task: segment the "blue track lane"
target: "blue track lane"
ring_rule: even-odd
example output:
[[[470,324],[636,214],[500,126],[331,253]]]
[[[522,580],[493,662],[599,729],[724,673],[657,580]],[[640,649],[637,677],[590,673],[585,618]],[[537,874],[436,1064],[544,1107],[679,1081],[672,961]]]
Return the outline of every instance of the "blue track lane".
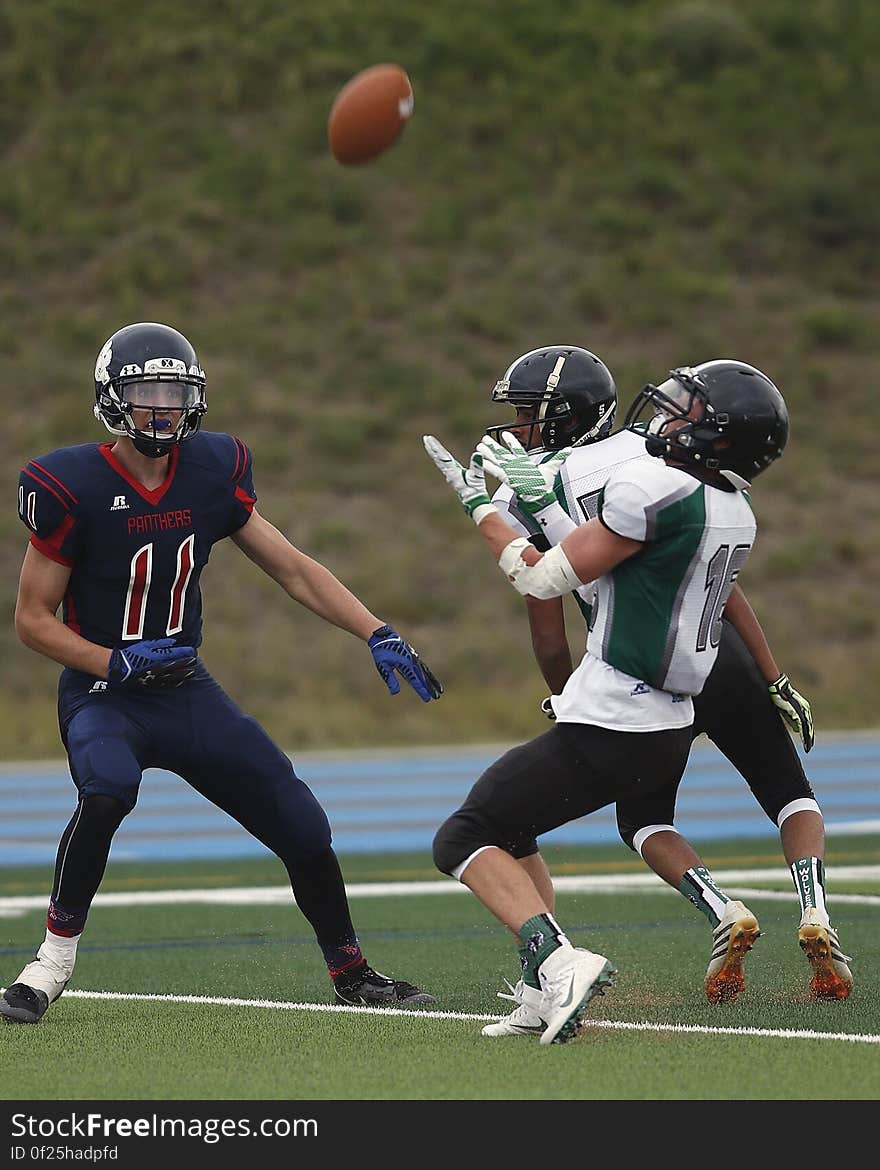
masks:
[[[429,850],[436,827],[458,805],[480,773],[510,745],[497,744],[399,751],[291,754],[298,774],[309,784],[328,812],[338,853]],[[113,859],[138,861],[260,857],[268,852],[225,814],[216,809],[171,773],[149,769],[145,774],[137,808],[122,824],[113,845]],[[75,790],[63,761],[44,764],[0,764],[0,865],[52,864],[60,835],[75,806]],[[804,762],[831,833],[880,832],[880,731],[823,736]],[[776,832],[751,795],[744,782],[712,744],[702,739],[694,746],[678,798],[677,826],[694,841],[739,837],[776,837]],[[541,844],[589,844],[618,842],[612,806],[546,835]]]

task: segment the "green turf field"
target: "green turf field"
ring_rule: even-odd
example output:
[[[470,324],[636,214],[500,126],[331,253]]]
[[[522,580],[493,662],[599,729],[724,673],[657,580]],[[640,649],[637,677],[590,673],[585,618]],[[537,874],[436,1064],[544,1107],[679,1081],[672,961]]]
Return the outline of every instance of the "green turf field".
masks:
[[[590,1024],[574,1043],[544,1047],[531,1038],[483,1039],[482,1022],[507,1010],[494,993],[518,975],[513,940],[472,897],[435,873],[426,854],[342,857],[363,948],[374,967],[428,987],[438,998],[437,1008],[394,1015],[331,1007],[329,981],[305,919],[291,903],[194,904],[194,891],[284,886],[283,869],[273,861],[131,865],[110,863],[101,893],[133,896],[93,908],[71,988],[37,1026],[0,1029],[0,1071],[15,1100],[235,1100],[876,1099],[880,1094],[880,838],[841,838],[828,845],[828,876],[833,915],[845,952],[854,956],[855,990],[846,1003],[812,1003],[807,996],[809,968],[796,944],[797,903],[774,839],[706,845],[705,861],[716,870],[778,868],[778,880],[745,878],[727,884],[730,891],[744,889],[764,931],[747,963],[748,987],[736,1004],[711,1008],[701,988],[711,940],[707,921],[670,888],[561,893],[557,913],[574,941],[609,956],[620,970],[613,989],[591,1007]],[[44,909],[11,910],[9,898],[46,894],[51,875],[46,869],[0,869],[0,984],[10,983],[43,936]],[[555,875],[642,874],[639,860],[613,847],[547,850]],[[360,884],[435,881],[445,892],[360,895]],[[874,872],[838,880],[834,868],[864,866]],[[169,901],[144,896],[160,891]]]

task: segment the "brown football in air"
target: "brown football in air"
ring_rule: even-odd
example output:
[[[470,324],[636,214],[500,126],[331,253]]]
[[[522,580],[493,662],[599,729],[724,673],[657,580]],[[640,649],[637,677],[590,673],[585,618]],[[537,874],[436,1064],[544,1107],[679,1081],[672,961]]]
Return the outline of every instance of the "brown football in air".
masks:
[[[363,164],[379,156],[397,140],[413,111],[413,91],[407,72],[397,64],[383,63],[366,68],[351,78],[341,89],[334,100],[328,119],[328,139],[331,152],[337,161],[345,165]]]

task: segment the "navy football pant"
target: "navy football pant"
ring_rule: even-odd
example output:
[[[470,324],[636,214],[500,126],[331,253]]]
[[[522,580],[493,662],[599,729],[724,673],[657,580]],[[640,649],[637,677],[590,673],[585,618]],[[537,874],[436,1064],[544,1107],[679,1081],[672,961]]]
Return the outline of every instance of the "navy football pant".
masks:
[[[195,676],[178,689],[111,692],[91,676],[65,669],[59,682],[59,727],[80,801],[59,849],[53,898],[65,906],[81,907],[90,903],[100,881],[112,837],[123,816],[135,807],[144,768],[159,768],[175,773],[235,820],[281,859],[289,873],[296,902],[323,944],[351,941],[354,932],[326,813],[307,785],[296,774],[291,762],[255,719],[244,714],[200,662]]]

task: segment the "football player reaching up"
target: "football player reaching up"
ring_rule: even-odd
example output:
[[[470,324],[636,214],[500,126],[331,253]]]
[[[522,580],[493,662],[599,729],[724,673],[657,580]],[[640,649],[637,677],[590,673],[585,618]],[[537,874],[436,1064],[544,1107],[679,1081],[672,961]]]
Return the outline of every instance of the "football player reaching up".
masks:
[[[508,403],[517,413],[512,423],[489,427],[481,448],[504,481],[491,499],[513,528],[544,550],[596,515],[599,492],[612,470],[634,459],[649,460],[644,435],[624,429],[611,435],[618,394],[610,370],[596,355],[575,346],[548,346],[517,357],[493,389],[492,401]],[[758,627],[757,636],[764,674],[729,620],[721,622],[718,657],[701,692],[694,696],[693,738],[705,733],[741,774],[767,815],[776,824],[801,906],[797,938],[811,965],[810,993],[817,999],[845,999],[853,986],[852,975],[829,920],[825,893],[823,816],[787,729],[800,736],[807,752],[813,744],[811,707],[780,673]],[[744,987],[743,959],[759,930],[754,914],[720,890],[701,859],[673,825],[676,794],[674,789],[647,799],[638,797],[616,803],[619,834],[662,877],[704,912],[713,928],[712,951],[705,981],[706,996],[715,1003],[732,1001]],[[534,652],[549,690],[560,694],[572,668],[561,599],[540,600],[525,597]],[[488,1037],[541,1031],[541,1021],[521,1001],[509,1016],[482,1029]],[[718,379],[761,378],[760,371],[736,361],[716,361],[697,367],[706,377]],[[521,860],[553,905],[552,881],[534,840]],[[592,584],[572,594],[588,623]],[[550,698],[542,707],[554,719]],[[515,438],[502,440],[504,430]]]
[[[27,646],[63,665],[59,686],[59,723],[79,801],[59,844],[44,942],[0,999],[0,1015],[9,1022],[36,1023],[67,986],[91,904],[102,879],[114,833],[136,802],[144,768],[172,770],[240,824],[281,859],[288,873],[295,902],[313,928],[340,1004],[432,1004],[434,997],[407,982],[377,973],[366,962],[355,931],[326,813],[286,756],[254,719],[244,714],[214,679],[196,653],[202,639],[201,575],[214,545],[227,536],[294,600],[319,617],[363,640],[392,695],[404,679],[425,703],[439,697],[443,688],[413,648],[348,590],[328,569],[295,547],[257,510],[250,449],[236,436],[199,430],[206,406],[204,373],[191,343],[177,329],[143,321],[117,330],[99,351],[95,371],[95,415],[112,434],[112,441],[63,448],[29,461],[20,476],[18,511],[30,534],[20,576],[15,617],[16,632]]]
[[[616,970],[605,956],[573,946],[554,916],[550,878],[524,861],[540,835],[611,803],[676,790],[686,764],[692,736],[693,696],[700,693],[716,657],[723,611],[754,651],[757,622],[733,588],[754,542],[756,523],[743,487],[781,455],[788,437],[788,415],[782,396],[767,378],[748,380],[735,403],[725,386],[689,370],[661,392],[650,386],[634,401],[626,425],[638,426],[643,405],[651,409],[652,459],[628,461],[610,473],[597,501],[597,514],[543,554],[506,522],[487,494],[481,453],[464,468],[431,436],[424,436],[426,449],[483,535],[506,577],[524,597],[555,599],[593,582],[592,619],[585,655],[552,701],[555,720],[552,730],[506,753],[482,774],[461,807],[440,826],[433,841],[436,867],[461,881],[516,937],[523,969],[518,1002],[540,1020],[542,1045],[572,1039],[593,997],[610,983]],[[716,908],[722,901],[705,883],[693,891],[695,900],[711,895]],[[704,581],[719,583],[707,599]],[[557,357],[555,375],[565,367]]]

